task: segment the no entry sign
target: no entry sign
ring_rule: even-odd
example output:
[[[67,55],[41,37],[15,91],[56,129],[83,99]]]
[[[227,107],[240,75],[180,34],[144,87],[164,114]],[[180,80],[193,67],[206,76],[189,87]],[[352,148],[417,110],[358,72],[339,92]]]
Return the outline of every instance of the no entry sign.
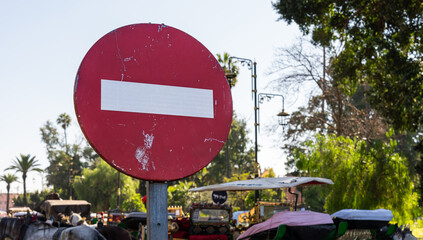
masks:
[[[232,100],[230,90],[223,71],[214,56],[198,41],[184,32],[168,26],[156,24],[136,24],[119,28],[105,35],[93,45],[84,58],[77,73],[74,90],[74,101],[77,118],[86,138],[100,156],[115,168],[136,178],[153,181],[175,180],[191,175],[204,167],[217,155],[227,138],[230,128],[232,116]]]

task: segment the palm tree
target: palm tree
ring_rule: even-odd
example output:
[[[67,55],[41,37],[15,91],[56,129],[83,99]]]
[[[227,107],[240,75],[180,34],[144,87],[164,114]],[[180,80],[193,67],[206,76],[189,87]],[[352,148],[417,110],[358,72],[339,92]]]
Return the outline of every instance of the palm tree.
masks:
[[[215,54],[217,55],[217,59],[221,66],[224,71],[225,75],[227,76],[227,80],[231,89],[233,87],[236,85],[237,81],[236,75],[237,76],[239,72],[239,67],[234,64],[236,63],[232,62],[232,61],[229,54],[225,52],[224,51],[223,55],[219,54]]]
[[[27,206],[26,185],[26,183],[27,173],[33,171],[42,172],[43,170],[39,168],[36,168],[41,164],[38,164],[38,160],[35,159],[35,156],[20,154],[20,158],[16,157],[15,161],[14,159],[12,165],[5,170],[16,170],[16,172],[21,172],[22,174],[23,183],[24,195],[24,202],[25,206]]]
[[[70,126],[71,120],[70,116],[68,114],[64,113],[61,113],[56,121],[56,123],[60,125],[64,130],[65,144],[66,153],[68,154],[68,147],[67,140],[66,129]]]
[[[239,72],[239,67],[235,65],[235,63],[231,61],[230,55],[226,52],[224,52],[223,55],[219,54],[216,54],[219,62],[226,76],[230,89],[236,85],[237,81],[237,76]],[[229,178],[231,177],[231,172],[229,156],[229,134],[226,143],[225,142],[226,147],[226,177]]]
[[[10,191],[10,187],[11,183],[16,182],[18,178],[14,175],[9,173],[8,174],[4,174],[0,176],[0,181],[2,181],[6,182],[7,186],[7,198],[6,213],[9,213],[9,207]]]

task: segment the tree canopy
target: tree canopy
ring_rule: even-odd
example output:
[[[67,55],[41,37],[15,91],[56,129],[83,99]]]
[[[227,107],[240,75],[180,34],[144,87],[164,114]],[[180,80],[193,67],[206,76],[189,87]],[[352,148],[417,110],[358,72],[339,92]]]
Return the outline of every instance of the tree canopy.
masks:
[[[92,148],[86,144],[85,146],[83,140],[72,144],[68,144],[66,134],[66,130],[71,122],[70,116],[64,113],[59,115],[56,122],[64,129],[64,135],[60,134],[56,126],[51,121],[47,121],[40,129],[42,143],[43,141],[45,145],[49,164],[46,170],[47,185],[53,186],[55,192],[59,193],[65,199],[70,197],[72,191],[71,186],[74,176],[81,174],[83,168],[88,167],[90,162],[97,157]]]
[[[421,124],[423,120],[423,85],[421,60],[423,49],[422,37],[423,33],[423,3],[418,0],[396,1],[388,3],[381,0],[372,1],[304,0],[279,0],[272,4],[280,15],[280,19],[290,23],[295,22],[304,34],[311,34],[315,44],[323,46],[338,45],[340,51],[331,60],[332,64],[331,69],[339,84],[348,85],[344,90],[348,93],[354,92],[358,84],[365,82],[369,84],[369,88],[366,92],[371,103],[385,116],[391,121],[396,129],[416,130]]]
[[[8,170],[15,170],[16,172],[20,172],[22,175],[23,184],[24,196],[24,206],[27,206],[28,202],[27,203],[26,190],[26,184],[27,174],[32,171],[40,172],[44,171],[41,169],[37,167],[40,166],[35,156],[31,156],[30,154],[24,155],[26,154],[20,154],[20,157],[16,157],[13,161],[12,165],[9,167],[5,169]]]
[[[92,204],[93,211],[102,211],[117,208],[118,180],[118,171],[113,168],[102,159],[98,158],[90,168],[85,168],[80,176],[76,176],[73,186],[79,199],[84,199]],[[145,207],[142,202],[140,194],[135,193],[138,186],[138,182],[127,175],[121,174],[120,185],[122,202],[121,209],[125,211],[129,211],[133,210],[138,211],[145,211]]]
[[[407,159],[394,151],[397,143],[392,137],[393,130],[387,134],[390,139],[387,143],[379,140],[368,142],[347,137],[337,137],[333,135],[317,135],[314,141],[305,141],[306,150],[296,152],[297,161],[296,166],[299,170],[308,176],[328,178],[333,180],[334,184],[325,189],[325,209],[330,213],[343,209],[370,209],[383,208],[392,210],[396,221],[405,222],[414,218],[418,214],[417,201],[417,195],[414,191],[414,185],[407,167]]]
[[[288,134],[290,155],[288,165],[296,174],[327,177],[332,179],[336,184],[324,198],[314,190],[309,193],[319,199],[325,199],[325,210],[331,212],[344,208],[361,208],[372,209],[380,207],[392,209],[397,220],[406,221],[415,216],[418,196],[422,199],[423,181],[422,163],[417,151],[423,152],[421,145],[421,134],[423,116],[422,41],[422,23],[423,3],[418,0],[386,2],[378,0],[374,1],[300,0],[278,0],[273,3],[274,8],[280,15],[280,20],[297,24],[304,35],[310,36],[314,46],[321,54],[309,55],[304,45],[282,51],[281,57],[278,67],[286,74],[276,80],[281,84],[314,81],[319,91],[309,98],[308,106],[300,108],[292,114]],[[420,145],[413,148],[419,140]],[[388,130],[392,127],[398,131]]]
[[[7,214],[9,211],[10,193],[10,191],[11,183],[16,182],[18,179],[15,175],[8,173],[0,176],[0,181],[4,181],[7,185],[6,187],[7,191],[6,211]]]

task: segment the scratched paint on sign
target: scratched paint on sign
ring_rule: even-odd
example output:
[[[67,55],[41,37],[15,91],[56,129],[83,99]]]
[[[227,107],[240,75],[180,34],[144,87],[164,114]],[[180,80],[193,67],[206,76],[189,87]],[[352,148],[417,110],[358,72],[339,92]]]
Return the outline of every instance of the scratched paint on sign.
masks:
[[[142,169],[148,171],[149,171],[149,165],[150,153],[151,155],[150,150],[152,146],[154,138],[154,135],[152,134],[146,134],[143,130],[144,142],[144,146],[141,146],[136,149],[135,153],[135,157],[142,166]],[[155,170],[154,162],[151,162],[151,166],[153,167],[153,170]]]
[[[224,144],[224,141],[219,140],[214,138],[207,138],[203,140],[205,141],[203,142],[209,142],[216,141]]]

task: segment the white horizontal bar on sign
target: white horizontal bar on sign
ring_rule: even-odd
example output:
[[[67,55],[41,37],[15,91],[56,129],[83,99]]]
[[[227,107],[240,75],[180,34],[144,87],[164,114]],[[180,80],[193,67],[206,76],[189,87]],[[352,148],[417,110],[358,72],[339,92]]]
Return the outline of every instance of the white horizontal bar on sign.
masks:
[[[163,85],[107,80],[101,79],[101,110],[156,114],[193,117],[208,118],[214,118],[213,101],[213,90]]]

